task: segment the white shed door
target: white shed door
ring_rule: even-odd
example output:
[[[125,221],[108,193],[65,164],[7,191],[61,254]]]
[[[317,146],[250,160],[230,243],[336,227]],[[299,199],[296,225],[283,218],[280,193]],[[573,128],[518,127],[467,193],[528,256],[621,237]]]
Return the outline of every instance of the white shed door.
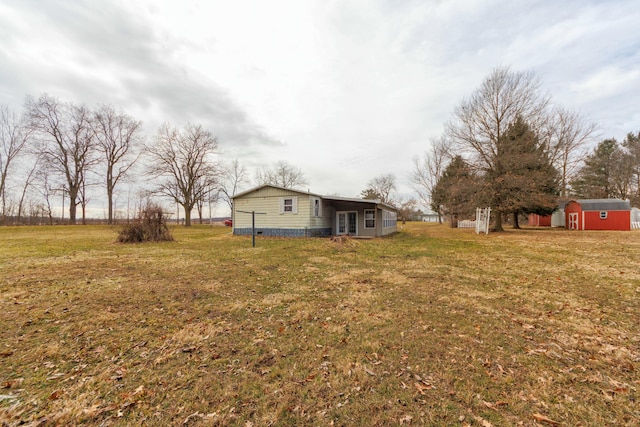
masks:
[[[577,230],[578,228],[578,213],[570,213],[568,214],[569,220],[569,230]]]

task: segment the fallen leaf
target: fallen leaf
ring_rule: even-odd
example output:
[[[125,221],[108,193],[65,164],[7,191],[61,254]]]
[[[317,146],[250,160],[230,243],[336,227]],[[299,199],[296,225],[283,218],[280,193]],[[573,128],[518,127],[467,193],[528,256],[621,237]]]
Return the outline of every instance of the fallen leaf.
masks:
[[[4,388],[8,389],[16,387],[23,383],[24,379],[25,378],[16,378],[14,379],[8,380],[3,382],[2,384],[2,388]]]
[[[197,411],[187,417],[187,419],[186,417],[182,423],[182,425],[186,425],[188,424],[193,420],[197,418],[204,418],[204,414],[201,414],[201,413]]]
[[[493,424],[487,420],[483,419],[482,417],[476,416],[473,418],[483,427],[493,427]]]
[[[427,390],[433,389],[433,386],[427,385],[423,384],[425,383],[419,383],[418,382],[414,383],[414,385],[415,387],[421,395],[425,395],[424,391]]]
[[[364,366],[364,371],[368,374],[372,376],[376,376],[375,372],[374,372],[365,367]]]
[[[411,415],[405,415],[400,418],[399,422],[401,425],[404,424],[409,424],[412,422],[413,418]]]
[[[133,396],[141,394],[144,392],[144,385],[141,385],[134,391]]]
[[[503,401],[498,401],[494,403],[488,402],[483,400],[482,402],[484,406],[491,409],[496,410],[501,406],[505,406],[509,404],[508,403]]]
[[[554,426],[561,425],[561,423],[550,419],[542,414],[536,413],[532,415],[534,416],[533,417],[536,421],[549,424]]]

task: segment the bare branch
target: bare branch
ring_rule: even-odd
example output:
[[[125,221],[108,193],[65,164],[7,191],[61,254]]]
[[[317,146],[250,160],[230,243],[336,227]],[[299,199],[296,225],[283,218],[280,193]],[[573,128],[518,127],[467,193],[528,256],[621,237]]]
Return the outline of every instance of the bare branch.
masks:
[[[63,178],[67,187],[69,202],[70,223],[76,224],[76,208],[79,203],[78,196],[87,174],[97,162],[94,134],[91,124],[91,112],[86,107],[61,102],[53,97],[43,94],[37,101],[30,97],[27,98],[26,107],[29,126],[37,137],[40,144],[39,150],[44,162],[55,173]]]
[[[191,226],[191,212],[199,201],[206,199],[212,188],[217,187],[222,174],[222,168],[213,157],[217,150],[217,142],[210,132],[198,125],[187,124],[181,131],[167,124],[160,128],[153,144],[147,145],[146,150],[151,160],[146,173],[155,181],[155,192],[171,199],[182,206],[185,211],[185,226]]]
[[[269,184],[279,186],[285,188],[299,188],[308,184],[308,182],[302,170],[289,164],[285,161],[278,161],[273,168],[263,167],[257,170],[255,180],[258,185]]]
[[[447,164],[451,159],[450,147],[451,143],[444,134],[439,138],[435,138],[431,140],[431,146],[429,151],[425,151],[422,158],[416,157],[413,159],[414,169],[409,177],[422,205],[427,208],[430,208],[437,212],[437,207],[434,207],[432,201],[432,193]]]
[[[92,124],[98,146],[105,161],[105,181],[108,203],[108,222],[113,224],[113,198],[116,185],[127,176],[129,171],[137,161],[140,155],[138,148],[143,142],[143,137],[141,131],[141,122],[135,120],[123,112],[118,112],[112,106],[102,105],[94,114]]]
[[[6,215],[7,189],[7,181],[10,175],[9,173],[13,163],[23,150],[31,138],[31,132],[29,128],[24,125],[24,121],[11,111],[5,106],[0,106],[0,197],[1,207],[0,216]]]

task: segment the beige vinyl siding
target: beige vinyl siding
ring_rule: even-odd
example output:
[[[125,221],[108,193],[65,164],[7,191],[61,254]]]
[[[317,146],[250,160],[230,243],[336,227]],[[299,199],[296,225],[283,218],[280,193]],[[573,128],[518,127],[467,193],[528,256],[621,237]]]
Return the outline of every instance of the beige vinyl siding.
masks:
[[[332,219],[335,215],[335,211],[331,205],[321,198],[316,196],[310,196],[309,199],[309,228],[330,228],[332,225]],[[320,216],[318,217],[314,216],[314,212],[315,200],[320,200]]]
[[[234,227],[241,228],[246,228],[251,227],[251,214],[243,213],[238,211],[265,213],[266,215],[256,215],[256,227],[265,228],[302,228],[309,227],[309,220],[312,212],[311,211],[310,196],[301,193],[269,187],[266,187],[236,199],[234,208],[235,212]],[[282,198],[296,198],[297,213],[289,212],[281,213],[281,208]]]

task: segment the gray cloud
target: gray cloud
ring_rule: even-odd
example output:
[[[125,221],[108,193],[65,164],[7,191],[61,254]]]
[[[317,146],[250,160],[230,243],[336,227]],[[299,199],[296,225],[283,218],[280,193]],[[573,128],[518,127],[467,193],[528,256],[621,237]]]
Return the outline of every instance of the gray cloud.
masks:
[[[12,3],[14,14],[24,16],[35,32],[49,36],[49,43],[38,44],[30,57],[41,62],[30,62],[26,59],[11,58],[5,53],[0,64],[0,75],[13,76],[3,80],[0,90],[15,93],[21,88],[25,94],[37,96],[43,92],[71,101],[88,104],[109,103],[122,108],[144,122],[147,132],[151,134],[164,121],[180,126],[190,122],[203,124],[219,137],[221,146],[272,146],[278,142],[252,121],[223,88],[216,85],[212,79],[174,60],[177,50],[183,48],[188,41],[178,39],[154,27],[145,16],[133,14],[114,3],[86,1],[59,1],[44,2],[29,1]],[[27,29],[0,19],[0,26],[13,35],[6,39],[5,47],[20,49],[19,40],[32,38]],[[64,57],[55,62],[48,61],[55,52],[62,52]]]
[[[585,0],[516,2],[507,0],[354,0],[339,2],[283,0],[276,5],[266,2],[184,1],[179,4],[168,1],[9,0],[0,5],[0,102],[19,108],[26,93],[36,96],[45,91],[67,101],[114,104],[144,122],[147,135],[152,136],[163,121],[180,127],[188,122],[201,123],[217,135],[225,158],[237,158],[251,168],[283,159],[308,171],[312,191],[356,195],[375,174],[394,173],[405,187],[412,157],[428,149],[430,138],[439,136],[456,103],[473,92],[493,67],[504,65],[539,73],[543,86],[560,105],[578,110],[601,124],[603,136],[620,138],[640,125],[634,94],[640,92],[640,43],[636,36],[640,11],[632,0]]]

